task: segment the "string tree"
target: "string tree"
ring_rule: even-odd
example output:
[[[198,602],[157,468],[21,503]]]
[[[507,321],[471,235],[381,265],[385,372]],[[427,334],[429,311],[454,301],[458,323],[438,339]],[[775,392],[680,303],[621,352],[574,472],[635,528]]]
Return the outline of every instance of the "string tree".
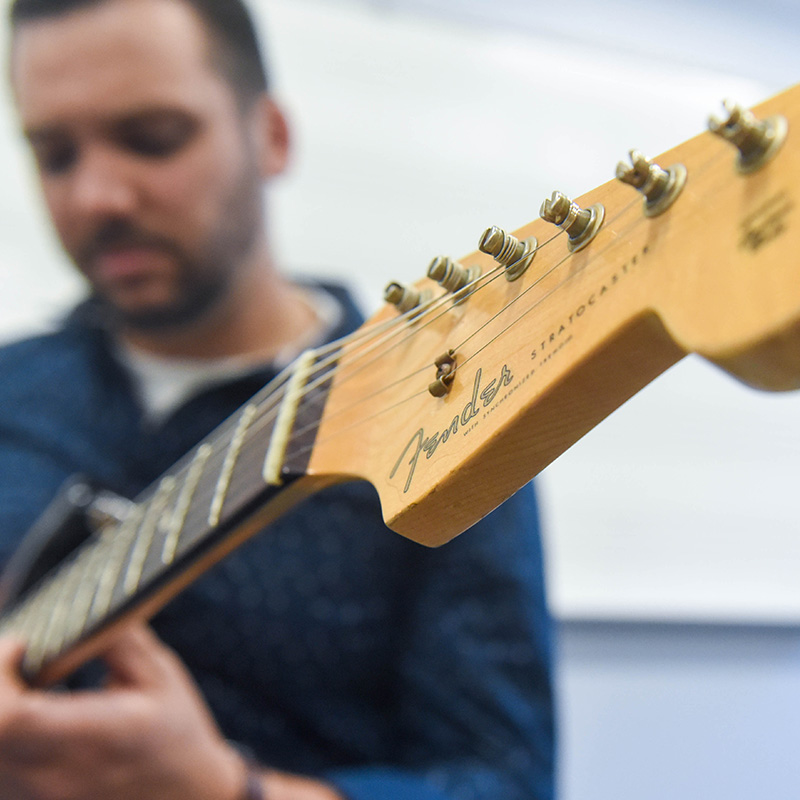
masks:
[[[441,398],[445,396],[450,392],[457,368],[457,364],[454,350],[450,349],[435,360],[434,365],[436,368],[436,379],[428,385],[428,390],[431,395],[437,398]]]
[[[688,173],[684,165],[676,164],[664,169],[644,156],[640,151],[634,149],[629,152],[630,164],[619,162],[616,171],[616,177],[622,182],[632,186],[644,195],[644,214],[649,217],[657,216],[667,210],[676,200],[685,185]]]
[[[544,201],[540,209],[541,218],[563,229],[568,235],[568,247],[571,252],[577,252],[589,244],[597,234],[603,222],[605,211],[603,205],[598,203],[587,209],[583,209],[563,193],[555,191],[552,196]]]
[[[430,263],[427,273],[428,278],[436,282],[446,290],[451,293],[460,295],[460,300],[465,298],[476,288],[471,286],[482,274],[481,267],[476,265],[466,268],[459,263],[445,256],[438,256]]]
[[[784,141],[788,132],[788,123],[785,117],[777,115],[761,120],[748,110],[729,100],[723,102],[725,113],[724,118],[710,117],[708,123],[709,130],[734,145],[739,151],[736,163],[738,171],[745,174],[758,170],[777,153]]]
[[[538,247],[538,241],[535,236],[522,241],[498,227],[492,226],[483,233],[479,243],[479,251],[492,256],[499,265],[505,268],[505,277],[510,282],[517,280],[523,275],[530,265],[534,258]]]

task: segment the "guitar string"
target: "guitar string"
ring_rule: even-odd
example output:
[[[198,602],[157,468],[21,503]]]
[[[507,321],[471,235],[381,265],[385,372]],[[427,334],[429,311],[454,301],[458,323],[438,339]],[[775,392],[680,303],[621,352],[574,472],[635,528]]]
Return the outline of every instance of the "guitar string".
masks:
[[[457,345],[451,349],[457,352],[462,349],[465,345],[493,323],[509,309],[524,298],[532,291],[538,287],[540,283],[550,276],[565,263],[569,261],[573,254],[569,253],[536,278],[531,284],[480,326],[473,331]],[[416,370],[408,373],[389,384],[385,385],[373,392],[360,397],[356,402],[337,411],[326,418],[326,422],[351,411],[357,406],[374,399],[378,396],[422,373],[430,370],[432,365],[428,363]],[[318,428],[320,423],[316,422],[292,432],[289,442],[297,440],[314,428]],[[555,288],[559,288],[574,278],[585,273],[595,261],[591,258],[579,272],[572,274]],[[420,391],[403,400],[394,403],[379,413],[384,413],[390,409],[394,409],[398,406],[428,391],[427,386]],[[625,206],[613,217],[609,217],[608,222],[612,222],[628,211],[631,205],[636,203],[636,198],[630,203]],[[407,337],[394,345],[396,347],[419,334],[413,329],[408,332]],[[563,236],[564,232],[559,232],[538,247],[537,251],[558,237]],[[460,361],[458,368],[462,367],[478,354],[474,353],[465,361]],[[549,297],[552,291],[531,306],[529,311]],[[297,451],[298,456],[314,448],[307,446]],[[361,420],[357,424],[373,419],[374,414]],[[337,384],[338,389],[342,384],[344,379]],[[345,364],[339,369],[344,369],[349,365]],[[484,347],[489,345],[494,339],[488,342]],[[525,312],[518,319],[525,317]],[[325,400],[322,396],[319,400]]]
[[[457,294],[446,293],[437,298],[435,303],[424,313],[408,312],[398,320],[401,324],[382,340],[372,342],[370,348],[360,352],[352,359],[343,364],[337,363],[339,359],[327,361],[327,366],[333,364],[333,368],[320,376],[317,380],[307,383],[300,395],[301,399],[309,395],[317,388],[334,377],[338,378],[337,388],[341,386],[377,362],[392,350],[419,336],[420,332],[451,312],[457,306],[505,275],[506,267],[496,268],[467,285]],[[386,391],[422,373],[430,370],[431,364],[429,363],[385,386],[378,393]],[[364,360],[397,334],[405,334],[401,339],[390,346],[381,350],[372,358]],[[536,252],[561,234],[556,234],[537,248]],[[374,398],[375,393],[361,398],[359,402]],[[435,316],[431,316],[431,311],[440,311]],[[407,322],[413,322],[413,328],[408,327]],[[302,429],[298,435],[305,433],[308,429]]]
[[[323,351],[331,353],[327,358],[314,364],[309,375],[320,375],[316,380],[306,383],[299,395],[302,400],[327,381],[343,374],[339,381],[339,386],[376,362],[388,352],[414,336],[421,330],[447,314],[458,300],[454,295],[447,293],[433,298],[421,308],[416,308],[390,320],[373,326],[368,326],[367,334],[356,337],[350,335],[321,348],[312,351],[315,355]],[[292,376],[294,364],[290,364],[277,376],[244,405],[256,405],[258,415],[247,429],[249,433],[256,433],[274,421],[278,414],[285,395],[284,391]],[[191,458],[196,448],[205,443],[214,446],[215,455],[219,454],[216,445],[227,444],[226,435],[236,428],[238,414],[234,413],[175,465],[169,472],[179,471],[183,462]],[[497,267],[470,283],[464,288],[474,294],[505,274],[505,267]],[[373,337],[367,348],[360,350],[355,358],[342,365],[338,363],[342,352],[362,339],[368,339],[376,330],[378,334],[384,334],[382,338]],[[365,362],[365,359],[396,336],[404,333],[405,337],[387,349],[380,350],[377,355]],[[407,377],[429,369],[429,364]],[[410,330],[406,323],[413,320],[416,326]],[[556,234],[544,244],[548,243],[561,234]],[[358,369],[346,370],[357,365]],[[437,316],[430,316],[438,311]]]
[[[483,330],[509,308],[538,286],[540,282],[569,260],[572,254],[567,254],[542,275],[538,276],[534,282],[502,309],[460,343],[459,348]],[[337,386],[341,386],[344,382],[373,363],[375,358],[365,363],[359,364],[358,369],[346,373],[346,368],[359,361],[363,361],[363,355],[361,359],[357,359],[342,366],[335,367],[301,393],[301,398],[310,395],[313,390],[334,375],[344,372],[345,377],[341,378]],[[273,422],[279,410],[278,406],[274,406],[265,411],[259,408],[260,416],[255,418],[248,429],[248,437],[252,437]],[[428,364],[369,395],[362,397],[353,405],[337,412],[335,416],[369,400],[395,386],[403,383],[418,374],[431,369]],[[415,315],[412,311],[399,320],[400,326],[393,332],[402,331],[408,331],[400,343],[419,335],[419,326],[416,322],[420,314]],[[403,398],[385,407],[380,411],[361,420],[356,426],[405,404],[411,399],[427,393],[427,386],[409,397]],[[432,320],[428,320],[425,325],[430,324],[447,312],[458,299],[449,294],[441,297],[434,304],[436,309],[447,306],[445,310]],[[478,287],[478,291],[505,274],[505,268],[499,267],[483,276],[483,285]],[[314,422],[304,428],[292,431],[288,440],[289,443],[295,442],[304,434],[319,427],[320,422]],[[626,213],[637,201],[636,197],[621,209],[614,217],[607,218],[609,223]],[[581,272],[569,276],[559,287],[589,269],[595,260],[591,259],[583,267]],[[564,231],[559,231],[541,244],[537,249],[541,249],[559,237],[564,235]],[[295,451],[298,456],[310,451],[313,447],[305,446]],[[415,320],[415,327],[410,330],[405,326],[409,316]],[[207,492],[199,494],[198,499],[207,499],[211,494]],[[373,343],[370,352],[381,342]],[[542,300],[538,300],[529,310],[533,309]],[[217,456],[222,458],[222,453],[218,451]],[[317,401],[311,401],[316,402],[324,400],[323,396]],[[395,343],[392,347],[398,347],[399,343]],[[340,435],[343,430],[339,430],[336,435]],[[391,338],[392,331],[388,334]],[[524,313],[518,319],[523,318]]]
[[[318,368],[311,373],[321,372],[325,367],[335,363],[346,348],[367,340],[366,355],[371,355],[375,349],[399,333],[407,332],[402,341],[418,334],[420,318],[424,320],[423,326],[427,326],[448,312],[454,301],[454,294],[444,294],[429,301],[421,311],[417,308],[383,323],[360,329],[349,336],[315,350],[315,354],[334,354],[329,358],[317,363]],[[289,365],[252,398],[247,405],[258,404],[261,417],[248,429],[251,435],[272,422],[285,395],[285,388],[292,375],[292,365]],[[103,546],[103,540],[98,541],[93,537],[78,549],[72,557],[43,580],[29,598],[32,602],[44,597],[48,586],[67,580],[82,554],[88,549]],[[203,440],[214,448],[208,459],[222,457],[236,426],[238,414],[234,414]],[[473,295],[506,273],[504,267],[497,267],[477,279],[465,288]],[[166,474],[178,478],[188,469],[200,443],[175,464]],[[141,507],[150,502],[164,476],[162,476],[141,493],[136,502]],[[24,615],[28,610],[28,602],[23,602],[14,608],[11,615],[0,618],[1,624],[13,626],[13,620]],[[343,370],[335,366],[315,381],[313,386],[307,387],[302,396],[307,396],[314,388]],[[358,363],[358,369],[349,372],[359,372],[374,362],[375,357],[364,363],[365,353],[359,351],[358,358],[346,363],[349,368]],[[196,498],[202,503],[211,496],[209,492],[201,492]],[[406,323],[413,318],[416,328],[409,332]],[[558,236],[560,231],[541,245],[547,244]],[[436,311],[441,313],[431,318]],[[407,402],[404,398],[399,404]]]
[[[308,376],[321,375],[316,381],[307,382],[299,394],[300,400],[307,396],[320,385],[338,375],[341,383],[347,380],[347,376],[341,377],[344,368],[353,366],[358,359],[351,360],[344,367],[336,363],[345,348],[359,338],[366,339],[373,333],[369,326],[354,333],[363,331],[363,335],[336,341],[315,351],[315,354],[324,353],[332,353],[327,359],[317,361]],[[277,378],[251,399],[247,405],[257,404],[260,415],[251,430],[257,431],[272,422],[277,414],[278,407],[285,395],[279,390],[287,385],[292,375],[292,365],[288,366]],[[454,305],[454,297],[449,293],[431,301],[421,309],[414,309],[393,320],[378,325],[376,329],[378,333],[386,331],[386,339],[390,339],[400,330],[405,328],[405,323],[411,319],[418,321],[430,315],[430,311],[445,305]],[[472,289],[471,293],[477,292],[505,271],[501,266],[488,274],[491,280],[484,282],[486,276],[482,276],[472,283],[482,284]],[[431,368],[428,364],[385,387],[380,392],[393,387]],[[535,248],[537,253],[564,232],[559,232]],[[725,154],[721,153],[717,158],[713,158],[695,172],[703,171]],[[386,341],[375,340],[371,343],[373,351]],[[406,338],[416,335],[421,326],[417,325],[417,331],[411,331]],[[374,363],[376,358],[362,365],[362,369]],[[360,403],[373,398],[375,394],[360,399]],[[213,432],[222,438],[223,432],[220,428]],[[363,359],[369,351],[359,353],[358,358]],[[333,367],[326,374],[321,371],[329,366]],[[428,325],[439,318],[441,314],[428,322]],[[396,347],[403,343],[405,338],[393,346]],[[348,374],[353,375],[359,370],[351,370]],[[630,203],[635,203],[638,198],[634,198]],[[624,213],[626,207],[619,213]],[[231,426],[236,423],[231,420]]]
[[[415,315],[413,310],[393,320],[398,324],[389,327],[385,338],[391,339],[394,334],[405,332],[405,337],[369,360],[364,362],[364,354],[359,353],[357,358],[342,365],[335,365],[319,378],[305,386],[299,397],[305,398],[326,381],[339,376],[338,387],[371,365],[386,353],[418,335],[421,327],[425,327],[449,312],[455,300],[453,295],[447,294],[433,300],[431,304],[433,311],[445,309],[421,325],[416,321],[421,317],[430,316],[431,309]],[[285,395],[283,391],[277,390],[264,397],[256,416],[248,428],[247,435],[250,439],[275,421]],[[466,338],[455,349],[459,349],[492,323],[508,309],[537,287],[539,283],[572,258],[573,254],[569,253],[542,274],[528,287]],[[362,396],[354,403],[340,410],[326,420],[335,418],[426,371],[430,370],[431,365],[427,364],[368,395]],[[212,457],[222,458],[229,441],[226,437],[227,432],[232,435],[238,413],[222,424],[231,430],[216,429],[205,441],[215,447]],[[395,402],[376,413],[363,418],[354,427],[396,408],[427,392],[427,387]],[[492,282],[505,274],[505,268],[498,267],[475,281],[481,284],[476,291],[485,288]],[[319,428],[320,422],[314,422],[291,433],[287,441],[293,443],[312,430]],[[630,207],[636,204],[638,198],[633,198],[628,204],[622,207],[616,215],[607,219],[608,225],[629,211]],[[594,258],[590,258],[580,272],[572,274],[556,288],[586,272],[594,262]],[[560,230],[537,247],[537,252],[565,233]],[[370,356],[376,347],[386,343],[384,339],[371,342],[366,354]],[[305,446],[296,451],[296,455],[303,455],[314,447]],[[415,320],[415,328],[409,329],[406,325],[410,318]],[[211,493],[205,492],[198,495],[198,499],[207,499]],[[551,292],[532,306],[530,311],[553,292]],[[263,393],[263,389],[248,405],[254,403]],[[325,396],[311,402],[324,402]],[[190,459],[196,448],[184,458]],[[341,430],[332,435],[339,435],[345,431]],[[143,495],[142,501],[147,501],[147,495]],[[347,369],[357,364],[357,369]],[[222,449],[217,449],[216,445],[222,445]],[[271,383],[264,390],[271,389]]]
[[[490,340],[465,360],[459,362],[460,369],[512,327],[537,306],[548,298],[556,291],[574,278],[587,274],[596,259],[617,243],[620,233],[604,249],[594,253],[580,271],[573,274],[552,289],[512,323],[501,331],[495,338]],[[452,349],[457,351],[484,329],[564,263],[570,260],[573,254],[569,253],[516,297],[483,325],[477,329],[458,345]],[[420,373],[430,369],[431,365],[427,364],[414,372],[378,390],[372,394],[361,398],[354,404],[325,419],[327,421],[350,410],[353,406],[374,398],[388,389],[398,385]],[[693,169],[693,175],[702,176],[719,160],[726,157],[729,151],[722,149],[717,156],[709,158],[699,167]],[[608,227],[629,211],[632,206],[642,202],[641,198],[634,197],[628,204],[624,206],[613,216],[607,217],[603,227]],[[647,217],[638,217],[631,223],[637,227],[647,221]],[[537,251],[564,233],[559,232],[538,247]],[[426,393],[426,389],[409,396],[406,401]],[[375,415],[359,420],[359,425],[373,419]],[[300,430],[298,434],[307,433],[312,425]],[[393,403],[387,410],[396,408],[398,403]],[[305,453],[313,448],[306,446]],[[632,226],[626,226],[626,231]]]
[[[349,345],[353,344],[360,339],[366,339],[373,335],[377,331],[378,333],[388,330],[390,331],[400,325],[404,324],[404,315],[386,323],[379,323],[373,327],[369,325],[365,328],[361,328],[349,336],[318,349],[315,353],[336,353],[332,360],[338,359],[340,353]],[[557,285],[530,307],[492,339],[487,342],[467,359],[463,364],[467,363],[474,358],[484,349],[503,335],[521,320],[525,316],[536,308],[539,304],[545,300],[574,277],[587,274],[591,266],[603,251],[600,251],[595,257],[590,259],[579,272],[575,273]],[[281,395],[281,390],[286,384],[291,376],[291,365],[263,388],[250,402],[251,404],[262,395],[261,400],[268,403],[272,397],[274,402],[279,402],[278,395]],[[421,395],[425,395],[428,390],[424,389],[406,398],[402,399],[367,418],[360,420],[357,424],[351,427],[356,427],[370,419],[372,419],[398,407]],[[560,261],[549,270],[546,274],[551,274],[557,268],[566,262],[570,260],[572,254],[568,254]],[[631,205],[635,203],[636,199],[627,205],[614,217],[607,220],[606,224],[617,219],[629,209]],[[507,310],[507,308],[519,299],[523,295],[520,295],[495,315],[494,320]],[[536,252],[562,234],[559,232],[548,240],[540,245],[536,248]],[[480,329],[477,329],[458,346],[461,347],[468,341],[476,336]],[[713,164],[717,159],[713,158],[702,167],[702,173]],[[4,625],[8,622],[10,615],[5,614],[0,619],[0,625]],[[223,423],[215,432],[218,436],[222,433],[222,438],[224,438],[224,434],[223,430],[226,424]],[[537,281],[525,290],[524,295],[542,280],[541,276]],[[168,472],[179,471],[180,461]],[[452,299],[452,296],[444,295],[439,301]],[[195,450],[194,448],[181,461],[189,458]],[[634,223],[638,226],[644,221],[640,218]],[[615,238],[604,250],[609,248],[616,242]],[[142,494],[143,499],[148,493],[147,488]],[[410,377],[417,374],[420,371],[415,371]],[[478,291],[482,287],[479,287],[473,291]],[[58,573],[63,572],[60,567]],[[404,381],[401,378],[397,383]],[[500,268],[501,275],[504,270]],[[15,613],[20,607],[14,609]],[[313,448],[305,448],[310,451]],[[334,372],[339,371],[334,368]],[[158,481],[153,486],[157,486]],[[326,363],[330,364],[331,360]]]
[[[356,422],[346,428],[342,428],[315,442],[298,450],[296,455],[303,455],[311,451],[317,446],[340,436],[351,432],[362,425],[368,423],[418,397],[428,393],[428,389],[424,389],[377,411],[366,417],[361,418]],[[459,363],[459,369],[461,369],[518,324],[524,318],[570,281],[576,275],[572,275],[562,281],[536,300],[532,305],[528,307],[517,317],[465,359]],[[560,266],[571,258],[571,254],[564,257],[556,266]],[[589,275],[587,263],[586,271],[577,274],[584,274]],[[476,333],[472,333],[465,342],[474,337]],[[548,272],[549,275],[554,271],[555,267]],[[507,309],[513,304],[509,304],[503,311]],[[614,244],[610,242],[609,247]]]
[[[337,362],[341,353],[348,347],[357,345],[359,341],[373,339],[369,352],[382,343],[376,335],[383,334],[385,339],[398,331],[406,330],[405,323],[411,318],[417,319],[449,304],[452,296],[446,294],[428,301],[422,313],[418,308],[386,321],[360,328],[351,334],[314,350],[315,355],[330,353],[334,355],[315,364],[317,369],[311,372],[319,372],[325,367]],[[0,630],[13,628],[15,620],[22,618],[28,613],[30,604],[44,597],[48,587],[57,582],[68,580],[79,559],[86,550],[102,547],[105,541],[92,537],[54,571],[48,574],[22,602],[0,617]],[[227,419],[156,481],[145,489],[136,500],[140,508],[150,502],[163,478],[170,474],[178,479],[190,466],[197,449],[204,443],[212,445],[213,451],[209,458],[222,457],[237,423],[238,413]],[[284,390],[293,373],[293,365],[289,365],[253,397],[247,405],[258,404],[261,410],[272,402],[272,408],[267,410],[276,412],[285,394]],[[505,271],[500,267],[481,276],[468,287],[473,291],[477,290],[475,283],[486,284]],[[198,497],[201,501],[207,499],[209,493],[201,493]],[[329,371],[324,378],[333,373]]]
[[[427,315],[429,311],[449,302],[452,304],[454,298],[452,294],[445,294],[430,301],[421,308],[417,308],[386,322],[360,328],[348,336],[315,349],[314,352],[316,356],[332,353],[329,358],[315,362],[309,376],[317,374],[324,368],[335,363],[346,346],[353,344],[356,340],[367,338],[375,331],[379,333],[388,330],[396,329],[411,319],[419,320]],[[283,400],[278,390],[291,380],[292,365],[288,365],[279,375],[252,398],[247,405],[262,401],[279,403]],[[471,293],[477,292],[491,281],[483,283],[486,277],[494,278],[505,272],[505,268],[499,266],[486,275],[481,276],[465,288],[469,288]],[[725,152],[721,152],[718,156],[710,158],[705,164],[693,171],[694,174],[701,174],[720,158],[725,156]],[[558,232],[535,248],[536,253],[564,232]],[[381,342],[373,342],[376,347]],[[418,371],[407,377],[413,377]],[[353,363],[348,361],[348,366]]]

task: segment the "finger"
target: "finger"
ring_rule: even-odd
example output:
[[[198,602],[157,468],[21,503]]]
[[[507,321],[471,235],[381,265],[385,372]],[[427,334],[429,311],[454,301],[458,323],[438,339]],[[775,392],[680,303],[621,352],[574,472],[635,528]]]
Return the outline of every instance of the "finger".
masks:
[[[27,688],[20,671],[21,662],[25,651],[25,646],[23,642],[10,638],[0,638],[0,693],[10,692],[17,693]]]
[[[108,688],[141,687],[162,686],[168,682],[175,660],[171,652],[158,638],[146,624],[137,621],[128,624],[122,628],[106,650],[100,656],[109,669]]]

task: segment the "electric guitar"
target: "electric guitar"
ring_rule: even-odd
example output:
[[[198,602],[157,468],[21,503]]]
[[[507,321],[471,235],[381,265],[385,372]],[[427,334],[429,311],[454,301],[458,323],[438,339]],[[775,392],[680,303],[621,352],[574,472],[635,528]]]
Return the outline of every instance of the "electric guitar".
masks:
[[[754,387],[779,391],[800,388],[800,229],[797,200],[800,177],[800,85],[748,112],[732,105],[704,133],[651,161],[635,151],[617,169],[617,178],[574,201],[556,192],[543,203],[540,218],[512,234],[492,227],[481,238],[479,250],[458,262],[440,256],[431,265],[428,276],[411,286],[389,285],[386,305],[352,336],[305,354],[120,513],[112,516],[55,568],[9,601],[0,619],[0,632],[21,636],[28,644],[22,670],[33,683],[58,681],[101,649],[116,624],[131,616],[148,617],[216,561],[304,497],[335,482],[364,478],[376,487],[388,527],[431,547],[444,544],[497,506],[640,389],[689,352],[698,353]]]

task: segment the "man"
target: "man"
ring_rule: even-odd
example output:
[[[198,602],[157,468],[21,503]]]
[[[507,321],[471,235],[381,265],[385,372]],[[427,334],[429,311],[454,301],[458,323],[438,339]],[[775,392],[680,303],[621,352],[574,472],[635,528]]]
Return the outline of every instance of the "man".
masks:
[[[429,551],[384,530],[372,491],[358,483],[322,493],[248,543],[184,592],[152,621],[156,634],[136,625],[121,633],[103,656],[109,674],[105,688],[69,693],[32,690],[19,678],[20,641],[0,641],[0,800],[92,799],[291,800],[413,800],[546,798],[552,796],[552,725],[548,629],[532,498],[527,491],[450,545]],[[0,353],[0,552],[4,560],[63,480],[76,471],[89,475],[132,498],[252,395],[291,354],[354,328],[358,316],[342,289],[293,285],[276,270],[263,222],[262,182],[284,170],[290,145],[286,122],[269,95],[251,23],[236,0],[16,0],[12,9],[11,77],[21,120],[37,161],[46,203],[62,243],[92,288],[92,296],[52,335],[10,345]]]

